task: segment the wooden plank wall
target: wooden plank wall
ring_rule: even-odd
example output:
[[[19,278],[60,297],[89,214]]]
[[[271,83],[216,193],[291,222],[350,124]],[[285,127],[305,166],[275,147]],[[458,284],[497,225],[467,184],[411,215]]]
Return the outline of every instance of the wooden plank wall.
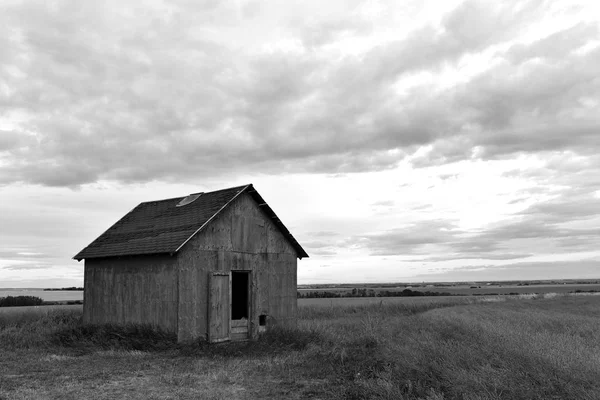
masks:
[[[275,225],[260,209],[249,195],[244,193],[239,197],[204,230],[188,243],[182,250],[214,250],[235,251],[251,253],[282,253],[296,255],[294,248],[290,245]],[[239,230],[232,229],[232,225],[239,225],[242,220],[250,221],[258,225],[254,229],[263,230],[259,234],[260,240],[255,241],[255,235],[248,239],[249,246],[234,245],[234,241],[238,243],[243,240],[235,237],[239,234]]]
[[[287,254],[269,254],[269,258],[267,268],[269,271],[268,289],[269,287],[268,300],[268,307],[267,314],[271,319],[270,323],[275,323],[290,322],[295,319],[297,310],[297,290],[296,281],[297,277],[296,272],[297,261],[295,257]]]
[[[212,274],[209,278],[209,309],[208,313],[209,319],[208,327],[209,333],[208,337],[211,342],[218,342],[230,339],[230,324],[231,318],[230,314],[231,310],[230,297],[230,287],[231,283],[229,274],[221,272]]]
[[[166,256],[142,256],[85,260],[84,323],[149,323],[171,332],[177,332],[177,307],[178,297],[176,263],[175,257]]]
[[[242,270],[251,271],[251,308],[250,337],[256,337],[258,333],[258,318],[260,314],[269,315],[271,322],[295,320],[297,308],[296,285],[297,261],[296,252],[271,220],[260,209],[249,195],[243,194],[212,222],[208,227],[184,246],[178,255],[180,292],[179,299],[179,324],[178,335],[180,340],[188,340],[207,336],[208,274],[213,271],[221,271]]]
[[[180,341],[207,338],[208,316],[208,275],[214,271],[228,272],[235,270],[251,271],[251,306],[250,337],[257,337],[259,315],[268,315],[270,322],[280,322],[294,319],[297,311],[296,287],[297,260],[295,251],[275,225],[260,209],[248,194],[243,194],[202,232],[194,238],[175,256],[142,256],[85,260],[84,322],[89,323],[150,323],[169,331],[176,332]]]
[[[218,271],[219,255],[217,251],[207,251],[197,250],[195,251],[181,251],[178,256],[178,279],[179,285],[178,312],[179,318],[177,332],[179,341],[187,341],[199,338],[207,339],[208,291],[208,286],[209,282],[208,277],[209,271]]]

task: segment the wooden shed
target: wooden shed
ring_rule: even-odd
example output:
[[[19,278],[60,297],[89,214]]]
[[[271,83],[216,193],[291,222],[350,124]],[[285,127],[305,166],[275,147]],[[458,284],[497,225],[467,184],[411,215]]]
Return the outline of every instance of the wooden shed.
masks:
[[[297,259],[308,255],[253,186],[248,185],[164,200],[141,203],[75,256],[78,261],[85,259],[83,320],[87,323],[147,323],[177,334],[179,341],[204,339],[214,342],[251,339],[274,323],[295,319],[297,310]]]

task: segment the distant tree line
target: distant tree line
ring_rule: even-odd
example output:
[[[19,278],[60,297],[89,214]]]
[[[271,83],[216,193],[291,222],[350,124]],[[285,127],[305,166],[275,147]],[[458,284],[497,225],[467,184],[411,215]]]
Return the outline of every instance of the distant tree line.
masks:
[[[326,298],[349,297],[407,297],[430,296],[460,296],[460,294],[456,294],[445,292],[418,291],[407,289],[400,291],[377,290],[362,288],[358,289],[354,288],[350,291],[339,291],[335,292],[327,291],[317,291],[297,292],[297,298]]]
[[[82,287],[68,287],[66,288],[47,288],[43,290],[45,291],[82,291],[85,289]]]
[[[5,307],[26,306],[35,306],[42,305],[43,301],[41,298],[33,296],[9,296],[5,297],[0,297],[0,307]]]

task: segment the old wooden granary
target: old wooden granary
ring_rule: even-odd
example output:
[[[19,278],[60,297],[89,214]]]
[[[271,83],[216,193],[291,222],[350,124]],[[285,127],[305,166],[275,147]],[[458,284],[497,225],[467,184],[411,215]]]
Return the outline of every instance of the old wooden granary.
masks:
[[[251,184],[210,192],[193,194],[189,196],[141,203],[75,256],[78,261],[85,259],[84,292],[84,323],[147,323],[175,333],[180,341],[204,339],[214,342],[255,338],[261,330],[274,323],[294,319],[297,308],[297,259],[309,256]]]

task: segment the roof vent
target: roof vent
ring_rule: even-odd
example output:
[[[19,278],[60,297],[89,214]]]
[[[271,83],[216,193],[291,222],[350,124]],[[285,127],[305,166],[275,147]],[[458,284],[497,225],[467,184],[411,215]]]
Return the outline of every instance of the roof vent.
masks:
[[[182,200],[176,205],[178,207],[187,205],[193,202],[203,194],[203,192],[198,193],[192,194],[191,194],[186,197]]]

